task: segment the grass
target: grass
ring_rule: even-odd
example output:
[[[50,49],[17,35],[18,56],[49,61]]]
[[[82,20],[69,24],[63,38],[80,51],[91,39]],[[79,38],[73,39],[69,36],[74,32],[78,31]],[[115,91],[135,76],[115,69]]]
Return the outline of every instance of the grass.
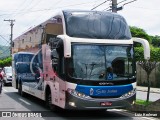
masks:
[[[147,102],[145,101],[147,100],[143,100],[137,99],[136,102],[136,104],[142,105],[146,105],[144,106],[151,104],[152,102],[151,101]]]

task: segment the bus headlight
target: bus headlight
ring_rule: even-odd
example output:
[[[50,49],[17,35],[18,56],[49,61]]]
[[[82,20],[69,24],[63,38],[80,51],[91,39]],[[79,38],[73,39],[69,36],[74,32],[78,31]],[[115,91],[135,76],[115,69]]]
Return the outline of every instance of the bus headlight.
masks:
[[[68,88],[67,90],[70,94],[80,97],[84,98],[88,98],[90,96],[88,96],[83,93],[77,91],[73,89]]]
[[[126,98],[132,96],[136,93],[136,89],[134,87],[134,89],[130,91],[127,93],[123,94],[120,98]]]

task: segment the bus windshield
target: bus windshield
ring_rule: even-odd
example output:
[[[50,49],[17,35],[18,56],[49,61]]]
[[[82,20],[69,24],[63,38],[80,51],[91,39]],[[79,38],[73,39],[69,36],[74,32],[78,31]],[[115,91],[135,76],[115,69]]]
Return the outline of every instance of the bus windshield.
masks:
[[[30,68],[30,63],[26,62],[17,62],[16,66],[17,65],[16,69],[17,67],[17,73],[31,73]]]
[[[117,14],[114,14],[109,12],[87,11],[65,11],[64,14],[66,25],[66,34],[71,37],[86,38],[105,39],[121,39],[126,40],[131,39],[131,34],[128,25],[123,17]]]
[[[133,49],[132,45],[125,46],[115,45],[87,45],[73,44],[72,47],[72,55],[68,68],[68,75],[76,79],[91,80],[126,80],[130,77],[134,77],[135,73],[135,66],[133,58]]]

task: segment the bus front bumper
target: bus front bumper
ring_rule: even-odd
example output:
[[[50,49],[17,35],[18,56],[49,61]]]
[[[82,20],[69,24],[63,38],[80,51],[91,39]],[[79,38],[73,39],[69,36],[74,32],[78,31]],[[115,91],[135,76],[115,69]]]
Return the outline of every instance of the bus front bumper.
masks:
[[[67,92],[66,95],[67,96],[66,103],[66,109],[70,109],[85,110],[90,110],[107,109],[124,108],[128,108],[132,107],[132,106],[134,103],[136,99],[136,93],[129,97],[123,98],[82,98],[71,94]]]

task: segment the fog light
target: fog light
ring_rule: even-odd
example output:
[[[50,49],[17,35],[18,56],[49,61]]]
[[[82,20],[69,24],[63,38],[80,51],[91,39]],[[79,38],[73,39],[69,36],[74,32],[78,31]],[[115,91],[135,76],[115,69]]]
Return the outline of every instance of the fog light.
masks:
[[[133,106],[135,103],[135,101],[133,101],[132,104]]]
[[[76,107],[74,102],[69,102],[69,105],[75,107]]]

